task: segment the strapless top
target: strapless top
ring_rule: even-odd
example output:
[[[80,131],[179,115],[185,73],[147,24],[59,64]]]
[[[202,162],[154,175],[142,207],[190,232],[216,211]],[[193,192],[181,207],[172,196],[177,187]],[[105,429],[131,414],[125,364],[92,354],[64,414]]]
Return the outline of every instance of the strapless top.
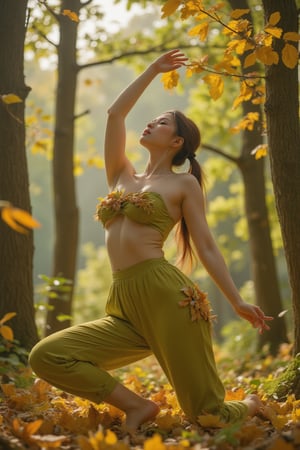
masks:
[[[104,198],[99,198],[100,201],[96,208],[96,219],[102,222],[103,226],[105,225],[116,216],[123,215],[127,217],[131,220],[141,224],[147,225],[159,231],[164,239],[165,240],[175,224],[174,220],[170,215],[163,199],[160,194],[150,191],[124,194],[122,190],[117,190],[110,193]]]

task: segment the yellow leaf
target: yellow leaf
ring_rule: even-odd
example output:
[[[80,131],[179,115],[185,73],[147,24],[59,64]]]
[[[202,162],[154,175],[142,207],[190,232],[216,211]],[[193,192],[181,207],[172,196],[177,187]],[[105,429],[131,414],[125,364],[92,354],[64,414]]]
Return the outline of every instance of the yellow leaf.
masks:
[[[0,321],[0,324],[2,324],[14,317],[16,316],[16,312],[9,312],[11,313],[6,313]]]
[[[175,70],[162,74],[161,81],[163,82],[165,90],[169,90],[177,86],[179,78],[179,75],[177,71]]]
[[[225,424],[225,423],[221,421],[219,416],[217,416],[210,414],[204,414],[206,415],[201,415],[197,417],[197,422],[202,426],[206,428],[223,428]]]
[[[224,82],[221,76],[216,74],[210,74],[203,77],[203,79],[208,85],[210,94],[213,99],[213,100],[217,100],[222,94],[224,89]]]
[[[231,13],[231,15],[230,15],[232,19],[238,19],[242,16],[248,14],[250,11],[250,9],[234,9]]]
[[[249,84],[243,81],[242,83],[241,81],[240,94],[234,101],[233,105],[233,109],[237,108],[242,102],[250,100],[253,95],[254,90],[253,89]]]
[[[174,13],[177,9],[181,2],[181,0],[167,0],[167,2],[163,5],[162,10],[162,18],[165,18],[169,16]]]
[[[73,21],[78,23],[79,21],[78,15],[74,12],[68,9],[64,9],[62,13],[62,15],[69,17],[69,19]]]
[[[156,433],[153,437],[145,441],[144,446],[144,450],[165,450],[168,448],[163,444],[161,436],[157,434]]]
[[[181,422],[180,417],[180,416],[176,414],[172,414],[169,410],[162,410],[159,414],[155,419],[155,422],[159,429],[169,431],[176,427],[177,426],[179,426]]]
[[[234,39],[230,41],[227,46],[229,50],[230,49],[235,50],[237,54],[241,54],[240,55],[244,53],[246,48],[247,42],[245,39]]]
[[[0,333],[3,337],[5,339],[9,341],[13,341],[14,337],[13,332],[11,328],[5,325],[1,325],[3,326],[0,326]]]
[[[3,209],[2,207],[1,214],[2,220],[11,228],[16,231],[22,234],[26,234],[29,232],[25,228],[17,224],[12,217],[11,213],[12,207],[4,207]]]
[[[272,27],[266,26],[264,29],[265,32],[268,33],[278,39],[281,37],[283,30],[280,28],[276,27]]]
[[[22,103],[22,99],[18,96],[15,94],[5,94],[1,96],[2,101],[6,104],[9,104]]]
[[[26,433],[26,434],[30,436],[36,433],[37,430],[39,429],[43,422],[43,420],[39,419],[37,420],[29,423],[25,425]]]
[[[257,57],[260,61],[266,65],[278,64],[279,60],[279,58],[278,53],[274,51],[271,47],[264,46],[262,47],[257,49],[256,52]]]
[[[226,391],[225,400],[226,401],[238,400],[243,400],[245,397],[245,392],[243,388],[239,388],[234,391]]]
[[[273,42],[273,37],[271,35],[267,34],[265,34],[261,41],[261,44],[268,47],[271,47]]]
[[[281,17],[280,12],[275,12],[271,14],[268,21],[268,24],[274,26],[279,22]]]
[[[267,156],[268,150],[268,145],[266,144],[261,144],[256,147],[251,151],[251,155],[254,155],[256,160],[257,160],[263,157]]]
[[[106,433],[105,439],[105,443],[109,445],[113,445],[117,443],[118,440],[116,434],[110,430],[108,429]]]
[[[206,38],[208,33],[209,27],[209,26],[208,22],[204,22],[192,28],[188,33],[191,36],[198,36],[201,41],[205,41]]]
[[[285,66],[291,69],[293,69],[297,66],[298,62],[298,52],[297,48],[293,45],[286,43],[282,51],[282,60]]]
[[[3,392],[6,397],[10,397],[16,394],[16,387],[12,384],[6,383],[8,384],[1,384],[1,388]]]
[[[244,68],[247,68],[255,64],[256,60],[256,53],[255,51],[253,52],[246,57],[244,63]]]
[[[11,217],[21,225],[31,229],[33,228],[37,228],[41,226],[39,222],[32,217],[27,211],[17,208],[12,208],[11,215]]]
[[[295,448],[292,442],[291,444],[281,437],[277,437],[275,441],[268,447],[268,450],[291,450],[295,449]]]
[[[297,42],[298,41],[300,40],[300,34],[299,34],[296,32],[286,32],[285,34],[284,32],[283,39]]]
[[[252,131],[254,127],[254,123],[258,121],[259,117],[259,114],[256,112],[249,112],[237,125],[229,130],[233,133],[237,133],[239,131],[243,130],[247,130]]]
[[[73,172],[75,176],[79,176],[83,174],[84,170],[83,172],[83,169],[81,165],[75,165],[73,171]]]
[[[92,156],[94,157],[90,157],[87,161],[87,166],[92,167],[96,167],[101,169],[104,168],[104,159],[99,156]]]

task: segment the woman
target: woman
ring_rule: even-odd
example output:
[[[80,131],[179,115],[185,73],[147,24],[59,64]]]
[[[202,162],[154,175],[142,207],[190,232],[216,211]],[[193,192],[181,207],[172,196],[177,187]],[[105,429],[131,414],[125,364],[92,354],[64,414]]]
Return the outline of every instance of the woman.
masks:
[[[255,414],[262,404],[254,394],[239,402],[224,402],[224,388],[217,374],[212,348],[209,304],[200,289],[176,267],[165,261],[162,248],[164,241],[175,224],[180,224],[178,237],[181,244],[181,262],[189,260],[192,254],[190,236],[196,252],[203,265],[225,295],[237,314],[262,331],[269,328],[265,322],[270,319],[258,307],[245,303],[240,297],[208,228],[205,216],[201,169],[194,155],[200,143],[200,134],[195,124],[178,111],[165,112],[147,125],[140,138],[140,144],[149,151],[149,160],[144,173],[138,175],[125,154],[125,118],[148,85],[159,74],[179,68],[188,60],[179,50],[171,50],[157,59],[130,85],[122,92],[109,109],[105,141],[105,165],[110,194],[101,201],[97,208],[97,217],[106,228],[106,242],[113,273],[113,282],[109,295],[105,317],[85,324],[78,325],[49,336],[36,345],[30,356],[31,365],[36,374],[58,388],[98,403],[104,401],[126,412],[126,429],[132,430],[157,415],[159,408],[157,404],[136,394],[117,382],[108,372],[154,353],[174,389],[183,411],[191,421],[196,421],[198,416],[206,412],[218,414],[223,421],[233,422]],[[171,167],[183,165],[187,158],[190,163],[189,173],[174,173]]]

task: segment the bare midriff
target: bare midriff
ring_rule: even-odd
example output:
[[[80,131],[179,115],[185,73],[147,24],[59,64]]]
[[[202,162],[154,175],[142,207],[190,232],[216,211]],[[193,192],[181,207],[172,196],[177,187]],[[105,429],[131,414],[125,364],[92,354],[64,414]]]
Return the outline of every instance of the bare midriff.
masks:
[[[106,225],[106,244],[111,266],[113,272],[125,269],[133,265],[148,259],[157,258],[161,258],[164,254],[162,249],[163,239],[160,232],[146,225],[139,224],[129,219],[125,216],[119,216],[114,218],[111,222]]]

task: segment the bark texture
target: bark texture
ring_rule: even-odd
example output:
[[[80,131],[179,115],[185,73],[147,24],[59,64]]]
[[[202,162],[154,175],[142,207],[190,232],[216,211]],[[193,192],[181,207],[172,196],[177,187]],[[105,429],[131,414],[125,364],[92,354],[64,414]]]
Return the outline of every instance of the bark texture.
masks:
[[[60,37],[58,48],[58,78],[55,115],[56,119],[53,155],[53,181],[55,216],[55,240],[53,270],[53,277],[62,277],[74,282],[75,276],[78,241],[78,227],[79,217],[76,196],[75,182],[73,170],[74,144],[74,118],[77,78],[76,50],[77,32],[77,22],[72,20],[67,16],[60,14],[57,18],[59,23]],[[71,315],[72,307],[73,288],[68,292],[57,291],[57,298],[48,300],[53,309],[48,312],[46,334],[50,334],[70,325],[70,319],[62,322],[57,319],[59,315]],[[69,10],[79,15],[80,4],[79,0],[62,0],[61,5],[61,11]]]
[[[27,0],[1,0],[0,5],[0,95],[13,93],[19,96],[24,102],[7,106],[0,100],[0,199],[11,202],[15,207],[31,212],[28,175],[25,144],[24,105],[29,90],[24,81],[24,46]],[[37,342],[38,338],[34,318],[32,269],[33,259],[33,234],[23,235],[13,230],[0,219],[0,319],[6,312],[16,312],[17,316],[7,323],[13,329],[15,337],[23,347],[29,349]]]
[[[281,52],[284,44],[283,40],[275,40],[274,49],[280,56],[279,64],[266,67],[266,81],[267,97],[265,106],[267,121],[269,148],[272,175],[276,205],[281,228],[291,288],[294,314],[294,350],[297,355],[300,351],[300,233],[300,140],[299,117],[298,67],[291,69],[286,67],[281,61]],[[263,0],[263,4],[266,22],[273,12],[279,11],[281,16],[280,20],[277,26],[283,29],[283,33],[288,32],[298,32],[298,18],[296,2],[292,0]]]

